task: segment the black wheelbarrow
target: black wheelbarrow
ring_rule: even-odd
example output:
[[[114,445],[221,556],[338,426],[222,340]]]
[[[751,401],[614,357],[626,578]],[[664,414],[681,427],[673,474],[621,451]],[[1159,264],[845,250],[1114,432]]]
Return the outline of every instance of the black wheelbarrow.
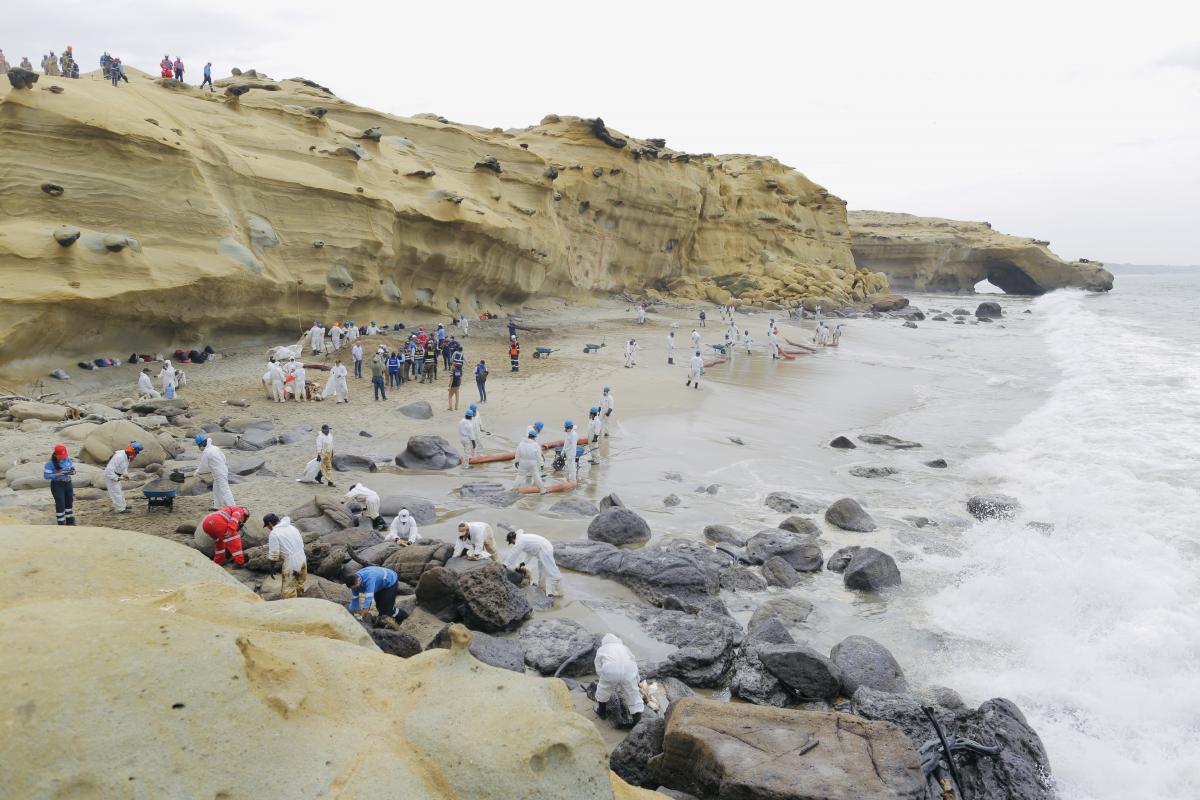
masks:
[[[179,485],[184,482],[185,476],[179,472],[174,472],[167,478],[160,478],[143,487],[142,492],[148,503],[148,511],[158,508],[162,508],[169,512],[173,512],[173,506],[174,500],[177,495]]]

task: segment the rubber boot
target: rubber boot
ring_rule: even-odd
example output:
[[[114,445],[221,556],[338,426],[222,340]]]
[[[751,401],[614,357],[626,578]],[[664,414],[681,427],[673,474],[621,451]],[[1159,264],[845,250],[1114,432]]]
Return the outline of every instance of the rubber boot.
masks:
[[[602,719],[606,718],[607,710],[607,702],[598,702],[596,712],[597,716]]]

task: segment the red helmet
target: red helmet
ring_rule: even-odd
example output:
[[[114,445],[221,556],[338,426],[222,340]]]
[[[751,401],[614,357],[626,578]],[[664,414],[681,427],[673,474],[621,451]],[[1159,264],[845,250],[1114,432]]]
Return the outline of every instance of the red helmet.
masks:
[[[53,452],[54,457],[60,460],[64,459],[68,457],[68,451],[66,446],[59,444],[54,447]]]

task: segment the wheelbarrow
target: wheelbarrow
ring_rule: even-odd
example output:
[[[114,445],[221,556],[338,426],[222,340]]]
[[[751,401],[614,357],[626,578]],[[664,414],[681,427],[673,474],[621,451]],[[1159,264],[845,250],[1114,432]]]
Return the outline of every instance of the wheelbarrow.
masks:
[[[535,359],[549,358],[552,353],[558,351],[558,349],[554,349],[547,347],[536,347],[531,357]]]
[[[564,452],[565,446],[560,446],[555,448],[555,456],[552,462],[552,466],[555,471],[560,471],[566,466],[566,456]],[[579,460],[586,452],[586,447],[577,444],[575,457],[577,465]]]
[[[173,506],[174,500],[177,495],[179,485],[185,481],[186,477],[182,472],[174,471],[166,478],[160,478],[144,486],[142,492],[148,503],[148,511],[158,508],[163,508],[169,512],[173,512]]]
[[[606,346],[604,343],[598,344],[593,344],[589,343],[584,345],[583,352],[586,354],[590,354]]]

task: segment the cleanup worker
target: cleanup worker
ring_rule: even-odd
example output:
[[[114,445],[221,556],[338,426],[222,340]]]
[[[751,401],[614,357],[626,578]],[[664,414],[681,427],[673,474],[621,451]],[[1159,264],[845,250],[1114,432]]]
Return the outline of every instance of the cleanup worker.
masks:
[[[608,701],[615,695],[619,697],[631,714],[635,725],[639,722],[644,711],[644,703],[639,687],[639,672],[635,657],[626,645],[615,635],[610,633],[604,636],[596,653],[594,664],[598,679],[595,695],[598,706],[596,713],[602,718],[606,717]]]
[[[340,351],[344,332],[339,322],[335,321],[330,331],[330,336],[334,352]]]
[[[117,513],[129,513],[122,491],[120,482],[126,475],[131,462],[142,452],[143,448],[140,442],[133,441],[124,449],[115,451],[105,467],[104,478],[107,490],[114,509]]]
[[[635,338],[631,338],[626,345],[624,351],[625,367],[630,368],[636,365],[636,352],[640,349]]]
[[[526,430],[526,437],[531,437],[535,438],[540,435],[544,428],[544,423],[539,420],[531,424]]]
[[[526,484],[527,482],[537,486],[540,494],[546,494],[546,489],[541,472],[544,461],[543,452],[536,439],[536,433],[530,432],[526,439],[518,447],[516,453],[517,476],[512,486],[514,490]]]
[[[331,432],[331,427],[327,424],[323,424],[316,438],[317,458],[320,464],[320,472],[317,477],[318,483],[323,479],[330,487],[334,487],[332,476],[334,469],[332,462],[333,452],[333,438]]]
[[[73,485],[72,478],[76,473],[76,469],[66,447],[60,444],[53,448],[51,459],[44,464],[43,477],[50,481],[50,487],[56,510],[56,524],[62,526],[75,526],[75,519],[73,509]]]
[[[165,360],[159,374],[162,387],[162,395],[167,399],[174,399],[177,383],[177,372],[169,360]]]
[[[691,334],[692,349],[699,349],[701,345],[701,336],[697,330],[694,328]]]
[[[214,540],[214,563],[223,566],[228,558],[240,567],[245,564],[245,558],[241,537],[241,532],[249,518],[249,510],[243,507],[227,506],[207,515],[202,522],[202,530]]]
[[[263,381],[266,386],[268,399],[278,403],[285,403],[284,385],[285,387],[285,375],[283,369],[274,357],[271,357],[266,370],[263,376]]]
[[[159,399],[163,396],[155,389],[152,380],[150,368],[143,368],[138,379],[138,399]]]
[[[577,482],[577,466],[576,455],[578,444],[579,434],[572,420],[564,420],[564,437],[563,452],[565,459],[565,474],[567,482]]]
[[[469,410],[472,414],[471,420],[473,427],[473,437],[477,448],[482,439],[482,434],[487,432],[482,429],[482,416],[477,404],[473,403],[469,405]]]
[[[699,388],[700,378],[704,370],[704,362],[698,349],[691,358],[689,365],[689,374],[686,386],[694,386],[695,390]]]
[[[508,532],[506,539],[511,548],[503,563],[510,569],[519,569],[536,560],[539,568],[538,583],[545,592],[548,597],[552,598],[556,595],[561,574],[554,560],[552,544],[542,536],[526,533],[522,530]]]
[[[311,352],[314,355],[322,354],[324,342],[324,330],[319,322],[315,322],[308,332]]]
[[[460,444],[464,453],[464,458],[468,459],[472,457],[476,454],[477,444],[477,439],[475,438],[474,411],[468,410],[458,424],[458,428],[460,439]]]
[[[335,397],[337,404],[348,403],[348,384],[347,380],[348,370],[343,364],[339,357],[331,368],[327,382],[322,398]]]
[[[374,602],[380,622],[389,627],[396,627],[407,615],[400,616],[402,612],[396,608],[395,603],[398,592],[398,575],[393,570],[377,566],[367,566],[345,579],[345,585],[351,590],[353,597],[348,610],[359,616],[363,616],[371,607]]]
[[[199,87],[202,91],[204,85],[209,85],[211,92],[215,91],[213,85],[211,72],[212,66],[211,62],[207,62],[203,68],[203,80]]]
[[[355,483],[344,496],[344,502],[355,501],[365,505],[367,515],[376,530],[384,529],[385,522],[380,513],[380,495],[361,483]]]
[[[214,503],[213,510],[217,509],[236,506],[236,502],[229,486],[229,474],[225,454],[204,434],[198,434],[194,440],[197,446],[203,450],[196,471],[197,476],[207,471],[211,472]]]
[[[275,563],[281,565],[281,596],[285,599],[298,597],[304,592],[307,576],[307,561],[302,534],[292,523],[288,515],[281,518],[271,513],[264,516],[262,521],[264,529],[268,530],[268,557],[274,567]]]
[[[461,522],[458,526],[458,539],[452,557],[458,557],[464,555],[469,560],[477,560],[486,556],[491,558],[495,561],[499,561],[493,530],[489,524],[482,522]]]
[[[590,463],[594,464],[598,463],[596,455],[599,448],[599,442],[604,428],[602,419],[599,413],[599,408],[594,406],[589,409],[588,435],[589,437],[589,445]]]
[[[512,335],[510,338],[510,342],[509,351],[511,371],[514,372],[519,372],[519,366],[520,346],[516,336]]]
[[[674,332],[672,329],[668,334],[667,341],[667,361],[668,365],[674,365],[674,355],[676,343]]]
[[[601,400],[599,406],[601,419],[603,426],[603,434],[605,437],[609,436],[609,429],[612,423],[611,417],[615,407],[613,397],[609,386],[604,386]]]
[[[644,302],[637,307],[638,324],[644,325],[646,320],[646,307]]]
[[[402,508],[393,520],[384,541],[400,541],[407,544],[414,544],[421,539],[417,524],[408,509]]]

